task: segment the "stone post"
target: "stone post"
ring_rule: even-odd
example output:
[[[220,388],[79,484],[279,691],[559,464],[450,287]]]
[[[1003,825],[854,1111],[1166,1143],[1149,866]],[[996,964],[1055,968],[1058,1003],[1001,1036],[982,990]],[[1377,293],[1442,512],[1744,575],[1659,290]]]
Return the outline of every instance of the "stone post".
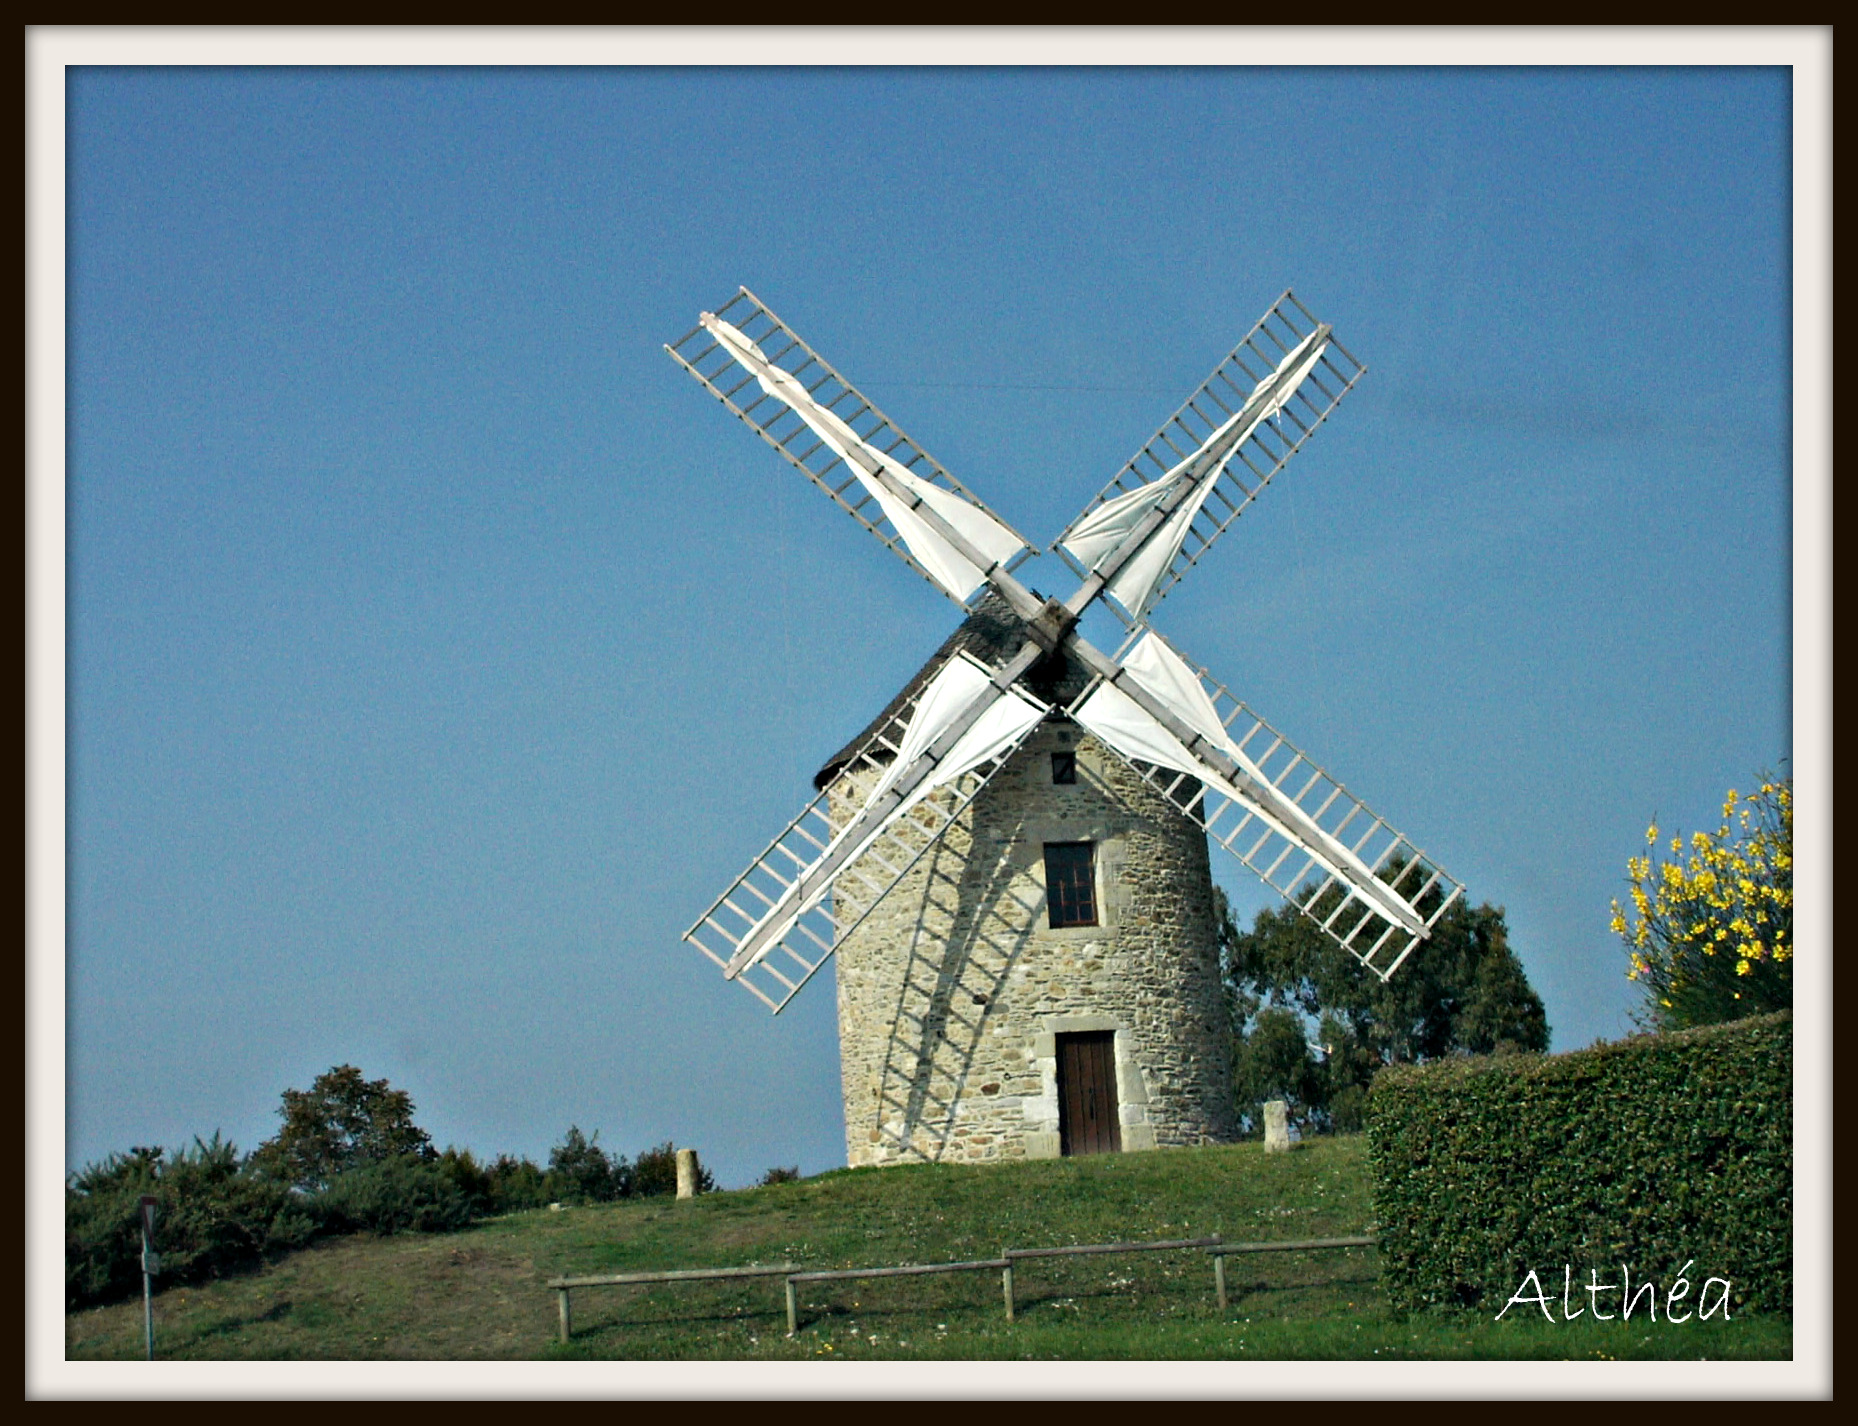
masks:
[[[1274,1100],[1264,1104],[1265,1129],[1265,1148],[1267,1152],[1289,1151],[1291,1144],[1288,1136],[1287,1115],[1287,1101]]]
[[[677,1195],[678,1199],[694,1198],[698,1192],[698,1183],[699,1179],[697,1157],[694,1149],[685,1148],[676,1150]]]

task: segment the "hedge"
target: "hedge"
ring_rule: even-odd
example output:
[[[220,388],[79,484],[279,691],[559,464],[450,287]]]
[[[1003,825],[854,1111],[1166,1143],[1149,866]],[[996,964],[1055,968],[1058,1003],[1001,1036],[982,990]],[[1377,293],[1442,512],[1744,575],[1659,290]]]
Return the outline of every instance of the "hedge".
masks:
[[[1604,1284],[1655,1282],[1661,1295],[1684,1274],[1693,1312],[1706,1278],[1728,1279],[1734,1309],[1792,1312],[1792,1015],[1784,1012],[1728,1024],[1632,1039],[1564,1055],[1481,1058],[1385,1069],[1373,1081],[1367,1115],[1382,1269],[1388,1300],[1397,1312],[1453,1307],[1501,1310],[1533,1270],[1560,1312],[1569,1269],[1578,1306],[1595,1269]],[[1616,1295],[1599,1300],[1613,1314],[1620,1306]]]

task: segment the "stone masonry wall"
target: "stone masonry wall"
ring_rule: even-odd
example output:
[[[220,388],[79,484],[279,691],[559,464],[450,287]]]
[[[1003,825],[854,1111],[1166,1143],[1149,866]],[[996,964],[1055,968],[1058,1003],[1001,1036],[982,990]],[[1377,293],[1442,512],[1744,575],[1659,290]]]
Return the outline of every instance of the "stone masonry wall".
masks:
[[[1060,1153],[1054,1037],[1067,1031],[1113,1030],[1123,1149],[1229,1140],[1238,1133],[1229,1087],[1225,1002],[1219,977],[1207,842],[1203,831],[1118,758],[1068,720],[1043,723],[946,835],[836,949],[836,977],[849,1163],[853,1166],[927,1160],[984,1160]],[[1098,926],[1053,929],[1048,925],[1043,848],[1047,841],[1095,842]],[[1050,754],[1063,749],[1077,753],[1077,784],[1053,785]],[[834,795],[834,817],[862,795],[848,781]],[[853,909],[847,879],[834,891],[837,915]]]

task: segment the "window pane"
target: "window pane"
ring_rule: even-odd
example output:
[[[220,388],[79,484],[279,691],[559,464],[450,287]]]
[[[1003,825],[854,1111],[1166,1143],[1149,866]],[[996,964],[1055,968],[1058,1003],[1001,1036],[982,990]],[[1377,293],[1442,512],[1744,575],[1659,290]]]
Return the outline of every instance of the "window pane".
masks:
[[[1093,926],[1098,923],[1094,897],[1093,843],[1046,843],[1045,855],[1050,927]]]

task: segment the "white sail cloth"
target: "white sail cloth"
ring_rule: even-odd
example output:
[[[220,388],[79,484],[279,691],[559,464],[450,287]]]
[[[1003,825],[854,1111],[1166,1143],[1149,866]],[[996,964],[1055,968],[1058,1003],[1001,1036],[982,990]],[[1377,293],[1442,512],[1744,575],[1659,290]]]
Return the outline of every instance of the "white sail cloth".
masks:
[[[1026,546],[1023,541],[986,511],[953,492],[921,478],[890,456],[868,444],[843,420],[814,399],[800,380],[768,360],[764,352],[739,329],[707,312],[698,319],[727,352],[756,378],[763,392],[787,405],[828,447],[838,454],[876,500],[910,552],[941,588],[963,603],[985,579],[986,568],[976,566],[931,527],[910,502],[900,499],[873,472],[881,467],[923,504],[929,507],[991,562],[1004,563]]]
[[[858,859],[881,835],[931,792],[1016,746],[1045,715],[1048,707],[1016,687],[1002,691],[993,684],[991,671],[967,654],[952,657],[926,686],[909,721],[897,755],[865,799],[858,812],[826,847],[814,865],[843,852],[837,870],[816,885],[808,886],[807,867],[741,941],[748,954],[731,963],[732,976],[772,951],[798,920],[823,901],[839,871]],[[952,724],[979,701],[987,705],[970,727],[885,817],[866,820],[871,808]]]
[[[1105,502],[1077,521],[1061,542],[1087,569],[1096,570],[1114,562],[1149,511],[1185,483],[1193,488],[1140,546],[1123,558],[1105,588],[1135,618],[1140,619],[1184,543],[1189,527],[1239,448],[1260,423],[1278,414],[1320,359],[1328,343],[1327,329],[1318,327],[1288,352],[1275,370],[1257,384],[1241,410],[1220,425],[1193,453],[1158,479]]]
[[[1195,754],[1143,707],[1109,681],[1102,682],[1070,715],[1081,725],[1126,758],[1173,769],[1197,777],[1248,809],[1271,829],[1309,852],[1320,864],[1378,912],[1415,934],[1425,935],[1425,923],[1415,910],[1353,853],[1271,783],[1230,738],[1197,675],[1152,631],[1142,638],[1122,663],[1128,676],[1208,742],[1237,762],[1242,775],[1235,781]]]
[[[868,808],[979,698],[988,698],[990,705],[897,808],[900,814],[934,790],[1016,744],[1047,712],[1046,706],[1016,687],[1003,691],[992,685],[992,671],[969,655],[959,653],[948,661],[923,690],[895,759],[865,801]]]

